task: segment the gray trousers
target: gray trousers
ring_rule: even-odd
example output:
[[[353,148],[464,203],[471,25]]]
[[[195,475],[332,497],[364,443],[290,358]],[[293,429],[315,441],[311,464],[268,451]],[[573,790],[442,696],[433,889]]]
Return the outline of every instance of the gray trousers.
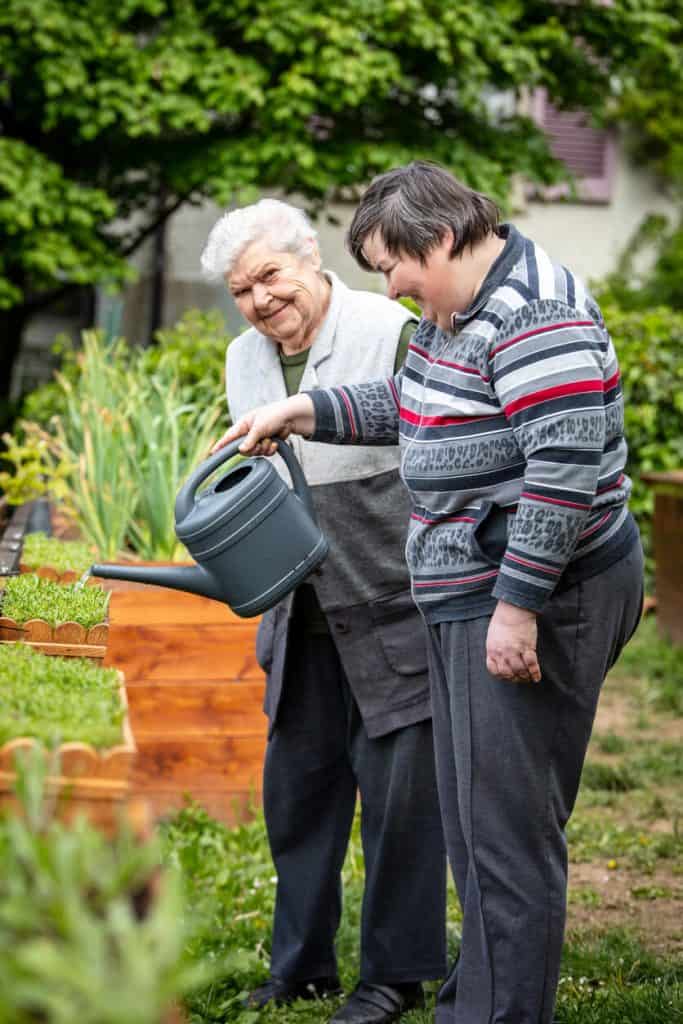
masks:
[[[385,983],[444,978],[446,971],[445,913],[446,856],[438,804],[431,721],[427,720],[374,739],[368,737],[331,637],[302,633],[290,641],[285,687],[266,755],[264,775],[264,808],[269,841],[278,879],[272,941],[271,974],[291,981],[337,975],[334,941],[342,910],[341,871],[351,830],[357,790],[361,800],[361,834],[366,871],[361,924],[361,978],[367,982]]]
[[[551,1024],[557,989],[566,910],[567,852],[564,828],[573,809],[602,682],[638,623],[642,605],[642,552],[638,544],[625,558],[602,573],[553,596],[538,619],[538,652],[543,680],[538,684],[517,684],[493,678],[485,668],[485,648],[489,617],[430,626],[430,662],[438,783],[448,854],[463,913],[460,957],[438,995],[436,1024]]]

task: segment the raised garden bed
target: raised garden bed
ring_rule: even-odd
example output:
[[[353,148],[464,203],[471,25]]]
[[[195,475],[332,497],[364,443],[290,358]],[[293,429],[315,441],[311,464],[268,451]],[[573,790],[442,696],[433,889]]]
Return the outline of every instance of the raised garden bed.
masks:
[[[22,752],[38,750],[46,760],[48,793],[57,803],[60,816],[69,821],[78,813],[85,813],[92,823],[106,829],[114,829],[130,788],[130,778],[137,750],[130,724],[123,674],[116,669],[103,669],[86,661],[48,658],[24,645],[0,648],[0,806],[18,806],[13,790],[16,781],[15,758]]]
[[[39,576],[62,583],[74,583],[79,581],[95,559],[95,553],[91,547],[82,541],[61,539],[47,536],[43,531],[25,534],[23,541],[23,548],[19,565],[21,573],[34,573]]]
[[[108,640],[108,612],[109,594],[99,587],[80,588],[75,584],[64,585],[31,574],[7,578],[0,599],[0,643],[24,642],[46,654],[71,657],[104,658]]]

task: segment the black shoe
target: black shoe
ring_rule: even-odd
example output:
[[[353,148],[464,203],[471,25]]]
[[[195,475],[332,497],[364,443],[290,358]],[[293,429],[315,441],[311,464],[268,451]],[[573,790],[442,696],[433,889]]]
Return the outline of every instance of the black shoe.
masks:
[[[277,1006],[291,1003],[298,999],[310,1000],[339,995],[342,991],[337,977],[317,978],[306,981],[289,981],[272,976],[267,982],[250,992],[244,1001],[244,1007],[251,1009],[260,1009],[269,1004]]]
[[[332,1017],[329,1024],[387,1024],[398,1019],[403,1012],[424,1006],[424,995],[421,983],[382,985],[366,983],[361,981],[346,1001]]]

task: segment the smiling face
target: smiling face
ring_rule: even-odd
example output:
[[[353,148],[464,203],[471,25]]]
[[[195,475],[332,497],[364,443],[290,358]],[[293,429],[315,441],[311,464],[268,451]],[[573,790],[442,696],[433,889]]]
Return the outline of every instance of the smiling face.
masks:
[[[411,297],[420,307],[424,317],[445,330],[451,330],[451,317],[454,312],[462,312],[467,309],[475,294],[477,281],[469,250],[457,257],[452,257],[453,234],[448,230],[441,242],[426,255],[423,262],[416,258],[405,254],[393,254],[387,249],[380,233],[376,230],[363,243],[363,255],[370,265],[384,274],[387,285],[387,293],[390,298]]]
[[[320,257],[315,243],[311,242],[311,254],[304,257],[274,249],[266,237],[248,245],[237,260],[231,272],[226,275],[226,283],[242,315],[259,331],[281,345],[285,354],[293,354],[311,346],[323,321],[329,302],[330,284],[320,272]]]

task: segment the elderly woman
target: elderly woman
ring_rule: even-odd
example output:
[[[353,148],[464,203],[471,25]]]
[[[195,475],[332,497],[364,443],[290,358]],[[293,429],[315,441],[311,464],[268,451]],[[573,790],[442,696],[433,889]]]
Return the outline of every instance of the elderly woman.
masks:
[[[565,827],[573,807],[602,681],[638,622],[642,599],[642,555],[636,526],[629,512],[622,397],[617,359],[598,306],[579,280],[511,225],[499,225],[495,205],[435,165],[418,162],[378,177],[364,194],[349,231],[350,249],[362,267],[383,272],[391,298],[410,294],[422,307],[424,314],[401,372],[369,383],[315,389],[243,416],[225,437],[246,436],[241,450],[271,451],[271,437],[295,432],[321,443],[401,444],[403,477],[412,502],[407,553],[414,594],[428,627],[438,782],[447,846],[463,913],[461,955],[438,996],[437,1019],[445,1024],[549,1024],[553,1016],[565,919],[567,864]]]
[[[294,595],[263,616],[256,651],[267,674],[265,709],[271,721],[264,770],[264,811],[278,881],[271,952],[271,978],[247,1000],[252,1008],[339,991],[334,945],[341,909],[340,877],[359,790],[365,871],[359,985],[333,1019],[348,1024],[385,1024],[423,1001],[421,981],[445,976],[445,894],[446,860],[435,775],[425,629],[412,599],[404,558],[409,501],[398,475],[398,448],[335,449],[295,438],[292,445],[310,483],[320,523],[332,546],[327,562]],[[417,325],[410,311],[383,296],[350,290],[332,272],[322,270],[315,231],[299,209],[268,199],[224,215],[212,229],[202,260],[205,271],[224,280],[242,314],[252,326],[229,345],[226,368],[228,405],[235,420],[251,407],[308,389],[393,374]]]

